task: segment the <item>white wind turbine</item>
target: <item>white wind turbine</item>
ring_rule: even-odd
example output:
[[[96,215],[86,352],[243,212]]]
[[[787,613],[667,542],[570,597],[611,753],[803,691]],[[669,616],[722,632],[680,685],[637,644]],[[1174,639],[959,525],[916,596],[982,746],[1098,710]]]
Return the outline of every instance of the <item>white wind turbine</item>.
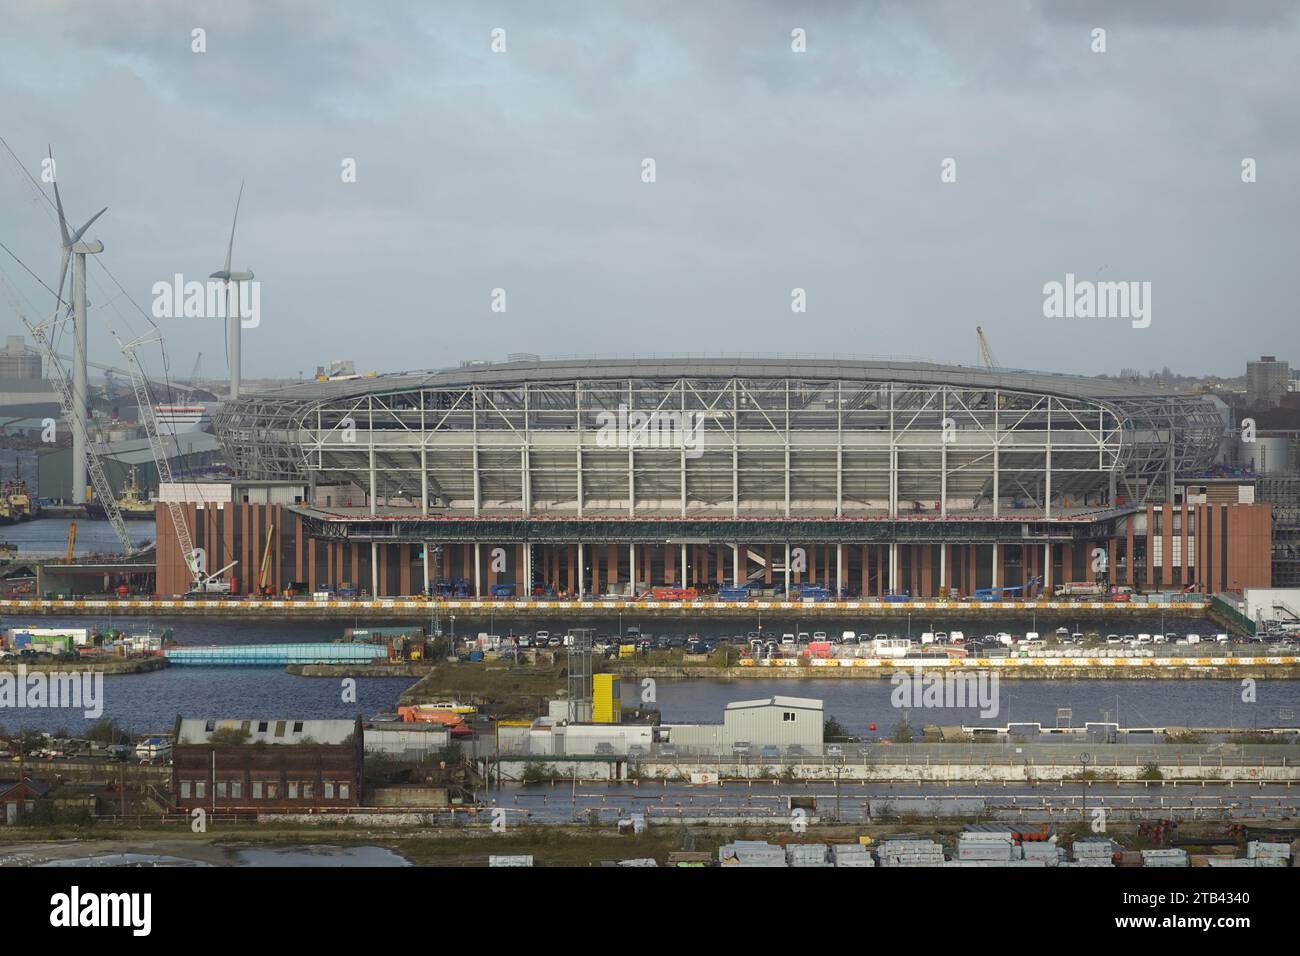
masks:
[[[82,237],[89,228],[108,208],[103,208],[79,228],[69,231],[57,183],[57,168],[54,164],[51,147],[49,154],[61,236],[62,262],[56,302],[56,321],[63,306],[62,295],[70,258],[73,262],[72,306],[74,315],[74,340],[72,393],[75,413],[82,418],[86,428],[73,430],[72,480],[72,501],[78,505],[86,501],[87,464],[86,436],[89,432],[89,418],[87,408],[87,342],[86,255],[103,253],[104,247],[100,241],[82,242]]]
[[[239,398],[241,377],[241,322],[239,314],[239,283],[252,280],[255,274],[249,270],[232,272],[231,266],[234,236],[244,183],[241,182],[223,270],[212,273],[210,278],[219,279],[226,281],[227,299],[227,313],[229,325],[230,400]]]

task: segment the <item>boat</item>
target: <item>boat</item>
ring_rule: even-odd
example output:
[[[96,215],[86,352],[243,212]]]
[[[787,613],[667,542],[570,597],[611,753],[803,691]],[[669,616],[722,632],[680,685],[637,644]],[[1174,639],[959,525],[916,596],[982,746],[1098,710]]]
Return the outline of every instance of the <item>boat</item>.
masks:
[[[14,522],[31,520],[34,516],[33,502],[26,482],[19,477],[12,481],[6,482],[0,491],[8,510],[9,515]]]
[[[124,520],[155,520],[155,505],[146,498],[143,489],[137,484],[136,469],[132,467],[129,477],[116,501],[117,507]],[[93,519],[107,519],[107,513],[102,504],[96,501],[91,501],[86,504],[87,516]]]

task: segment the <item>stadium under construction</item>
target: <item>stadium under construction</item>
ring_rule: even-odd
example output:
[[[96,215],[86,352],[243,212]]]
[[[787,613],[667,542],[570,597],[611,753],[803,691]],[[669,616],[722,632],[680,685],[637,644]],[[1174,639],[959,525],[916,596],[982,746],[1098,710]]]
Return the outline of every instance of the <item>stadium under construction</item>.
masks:
[[[646,587],[791,589],[812,584],[843,595],[931,597],[986,588],[1040,588],[1084,580],[1149,589],[1217,591],[1270,585],[1270,507],[1204,479],[1218,460],[1228,425],[1226,409],[1214,398],[1152,390],[1114,380],[931,364],[830,359],[744,358],[534,360],[466,364],[456,369],[318,381],[242,396],[224,407],[214,426],[239,480],[219,486],[181,484],[165,491],[181,504],[210,569],[237,561],[239,592],[352,587],[383,597],[435,592],[482,596],[633,594]],[[158,507],[158,593],[185,592],[191,577],[170,527],[169,509]]]

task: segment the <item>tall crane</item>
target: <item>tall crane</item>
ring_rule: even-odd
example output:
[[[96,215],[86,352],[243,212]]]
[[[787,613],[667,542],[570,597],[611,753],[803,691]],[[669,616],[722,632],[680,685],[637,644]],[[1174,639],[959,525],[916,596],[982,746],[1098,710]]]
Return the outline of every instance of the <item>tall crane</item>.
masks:
[[[50,327],[59,320],[58,309],[48,323],[33,324],[22,308],[16,292],[1,272],[0,281],[4,284],[7,296],[16,314],[28,329],[45,359],[50,377],[56,385],[64,418],[87,450],[87,470],[95,495],[121,544],[125,553],[132,553],[135,549],[116,501],[116,497],[107,478],[97,448],[97,442],[91,439],[86,420],[87,414],[85,407],[78,408],[74,396],[72,384],[59,356],[55,351],[49,337]]]
[[[977,326],[976,330],[979,353],[979,359],[982,365],[987,369],[993,369],[999,367],[981,327]]]
[[[147,378],[139,361],[137,350],[140,346],[161,339],[155,330],[124,345],[114,332],[113,334],[127,362],[127,368],[135,395],[140,422],[144,429],[153,455],[160,483],[173,483],[169,459],[160,434]],[[195,549],[184,510],[180,502],[169,499],[166,503],[182,556],[190,573],[194,590],[206,590],[209,577],[206,573],[202,553]]]

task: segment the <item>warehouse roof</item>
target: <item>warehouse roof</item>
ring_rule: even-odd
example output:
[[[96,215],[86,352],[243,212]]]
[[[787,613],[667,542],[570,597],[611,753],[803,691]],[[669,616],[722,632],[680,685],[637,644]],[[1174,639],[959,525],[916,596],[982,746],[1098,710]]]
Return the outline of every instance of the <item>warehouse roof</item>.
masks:
[[[767,706],[823,710],[823,701],[819,699],[800,698],[788,696],[777,695],[766,698],[731,702],[726,705],[726,710],[744,709]]]
[[[310,401],[414,389],[484,385],[509,385],[531,382],[641,378],[652,379],[687,377],[722,378],[779,378],[790,377],[831,380],[894,382],[908,384],[945,384],[961,387],[1016,389],[1079,398],[1166,397],[1176,394],[1120,380],[1011,369],[989,369],[916,361],[900,361],[827,357],[748,356],[599,357],[475,363],[452,369],[405,372],[301,383],[250,396]]]
[[[205,744],[212,734],[220,730],[247,730],[249,743],[292,744],[307,742],[318,744],[343,744],[356,731],[356,721],[345,719],[303,720],[285,719],[242,719],[180,718],[177,736],[178,743]]]

